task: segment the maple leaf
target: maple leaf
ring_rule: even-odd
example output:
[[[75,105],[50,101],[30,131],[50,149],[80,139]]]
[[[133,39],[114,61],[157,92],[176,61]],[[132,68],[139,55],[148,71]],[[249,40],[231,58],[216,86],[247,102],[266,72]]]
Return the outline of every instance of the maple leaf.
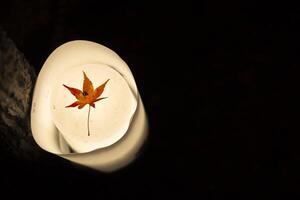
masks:
[[[64,87],[68,89],[71,93],[72,94],[76,97],[77,101],[67,106],[66,107],[66,108],[70,107],[74,107],[78,106],[78,109],[81,109],[87,104],[95,108],[95,102],[99,101],[108,97],[105,97],[99,98],[103,92],[107,82],[109,81],[109,79],[106,81],[101,85],[95,89],[94,88],[92,83],[84,72],[83,71],[84,78],[83,87],[82,91],[78,89],[67,86],[63,84]]]
[[[85,105],[89,104],[88,119],[88,135],[90,135],[89,126],[90,107],[91,105],[94,109],[95,107],[95,102],[99,101],[108,97],[100,97],[104,90],[107,83],[110,79],[108,79],[102,84],[95,89],[94,88],[92,83],[85,73],[83,70],[84,79],[82,91],[78,89],[71,87],[68,86],[64,84],[62,85],[70,91],[72,95],[74,95],[77,100],[73,103],[65,107],[67,108],[72,107],[77,107],[78,105],[78,109],[82,109]]]

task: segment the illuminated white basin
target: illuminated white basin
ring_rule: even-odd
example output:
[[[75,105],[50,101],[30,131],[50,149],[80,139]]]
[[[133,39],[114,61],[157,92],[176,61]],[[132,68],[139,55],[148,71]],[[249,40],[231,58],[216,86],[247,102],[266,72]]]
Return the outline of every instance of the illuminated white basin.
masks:
[[[141,100],[133,77],[126,63],[115,53],[109,49],[99,44],[87,41],[71,41],[57,48],[48,58],[44,64],[38,76],[33,95],[31,115],[31,126],[34,139],[40,147],[47,151],[77,163],[102,171],[112,171],[121,168],[133,160],[144,142],[147,134],[147,121],[143,105]],[[104,81],[109,80],[101,97],[107,97],[107,98],[95,103],[95,108],[91,107],[89,121],[88,118],[88,105],[81,109],[75,108],[66,108],[66,106],[71,104],[77,99],[67,90],[63,86],[63,84],[82,90],[83,76],[83,70],[93,83],[94,87],[101,85]],[[87,134],[87,127],[89,124],[90,135]]]

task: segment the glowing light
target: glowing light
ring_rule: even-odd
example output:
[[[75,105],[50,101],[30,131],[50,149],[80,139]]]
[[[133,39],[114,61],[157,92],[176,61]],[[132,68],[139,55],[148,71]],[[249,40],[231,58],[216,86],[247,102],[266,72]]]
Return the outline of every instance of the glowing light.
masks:
[[[119,56],[109,49],[101,45],[87,41],[72,41],[61,46],[54,51],[48,58],[44,64],[39,74],[35,87],[32,104],[31,119],[31,124],[33,135],[35,140],[44,150],[58,155],[72,161],[92,168],[104,171],[112,171],[122,167],[132,161],[142,145],[147,135],[147,121],[143,105],[141,100],[133,77],[127,65]],[[64,107],[74,101],[74,96],[70,95],[62,85],[64,84],[78,88],[82,88],[82,71],[85,71],[93,82],[94,86],[98,86],[106,80],[110,79],[102,96],[109,97],[96,105],[97,109],[91,108],[90,123],[90,136],[87,135],[87,129],[86,122],[88,105],[81,109],[73,108],[68,110]]]

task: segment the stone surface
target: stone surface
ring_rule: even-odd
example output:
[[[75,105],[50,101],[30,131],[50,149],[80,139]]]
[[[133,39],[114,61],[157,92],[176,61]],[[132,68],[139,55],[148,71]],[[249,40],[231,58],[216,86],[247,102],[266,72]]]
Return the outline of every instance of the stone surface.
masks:
[[[38,148],[33,139],[30,129],[30,109],[32,93],[36,76],[33,68],[27,61],[22,53],[18,50],[13,42],[7,37],[5,32],[0,29],[0,120],[0,147],[1,154],[8,156],[12,156],[18,159],[22,159],[31,160],[36,158],[40,152],[40,148]]]

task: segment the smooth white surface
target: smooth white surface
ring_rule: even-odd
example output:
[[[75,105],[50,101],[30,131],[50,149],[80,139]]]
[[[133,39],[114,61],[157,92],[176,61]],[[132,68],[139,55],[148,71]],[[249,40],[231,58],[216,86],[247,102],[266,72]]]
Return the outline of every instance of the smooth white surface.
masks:
[[[51,101],[52,119],[55,125],[75,152],[82,153],[109,146],[119,140],[126,132],[129,126],[132,117],[136,109],[137,102],[127,83],[119,73],[110,67],[102,64],[87,64],[66,68],[63,73],[54,77],[56,82],[53,86],[51,97]],[[108,79],[110,79],[106,86],[104,91],[101,97],[108,97],[95,103],[95,108],[91,107],[89,122],[90,130],[90,136],[88,136],[87,122],[88,110],[88,105],[81,109],[75,108],[64,108],[77,100],[66,88],[61,85],[65,84],[82,90],[83,76],[83,70],[92,82],[95,88],[103,83]]]
[[[48,58],[44,64],[39,74],[34,91],[31,116],[31,125],[34,138],[37,143],[45,150],[63,157],[77,163],[103,171],[110,171],[115,170],[131,162],[135,157],[143,143],[147,134],[147,121],[143,105],[138,93],[134,79],[127,65],[119,56],[109,49],[99,44],[87,41],[73,41],[65,44],[56,49]],[[91,134],[90,139],[87,135],[87,105],[80,111],[76,108],[62,108],[75,101],[75,98],[60,85],[63,84],[80,89],[82,88],[82,70],[85,71],[96,88],[108,78],[112,79],[108,83],[102,96],[108,98],[96,103],[96,109],[91,108],[90,122],[91,130]],[[76,153],[70,153],[70,147],[76,151]]]

